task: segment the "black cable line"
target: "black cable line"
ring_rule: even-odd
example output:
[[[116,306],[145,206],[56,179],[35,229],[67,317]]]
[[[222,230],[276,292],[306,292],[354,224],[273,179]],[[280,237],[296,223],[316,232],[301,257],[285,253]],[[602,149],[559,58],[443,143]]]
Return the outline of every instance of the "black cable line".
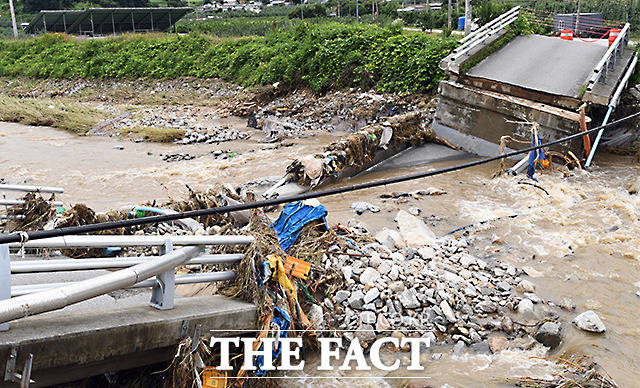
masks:
[[[154,216],[78,226],[66,227],[57,229],[15,233],[0,235],[0,244],[19,242],[23,239],[32,240],[78,234],[89,233],[113,229],[164,222],[188,218],[246,210],[277,205],[290,202],[333,195],[407,181],[448,173],[527,153],[539,149],[585,136],[616,125],[636,117],[640,116],[640,111],[620,119],[584,132],[580,132],[536,146],[514,151],[496,156],[433,170],[352,185],[318,191],[227,206],[189,211],[165,215]]]

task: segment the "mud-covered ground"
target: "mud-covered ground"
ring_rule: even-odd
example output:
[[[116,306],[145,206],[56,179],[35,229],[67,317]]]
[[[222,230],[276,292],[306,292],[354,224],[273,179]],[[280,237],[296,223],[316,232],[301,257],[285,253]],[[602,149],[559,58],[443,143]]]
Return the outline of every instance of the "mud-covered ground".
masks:
[[[149,141],[189,144],[198,143],[215,144],[252,137],[246,127],[258,129],[263,132],[260,142],[271,143],[287,139],[313,136],[318,133],[352,132],[390,116],[434,106],[430,96],[378,94],[372,91],[348,90],[319,95],[303,90],[285,94],[277,85],[248,89],[218,80],[189,79],[167,80],[43,80],[2,78],[0,85],[10,105],[23,105],[23,110],[39,110],[39,118],[0,109],[0,121],[11,121],[34,125],[47,125],[65,129],[81,134],[122,137],[138,142]],[[69,105],[88,112],[81,119],[72,114]],[[241,117],[247,125],[229,124],[229,117]],[[37,103],[45,104],[44,109],[32,105]]]

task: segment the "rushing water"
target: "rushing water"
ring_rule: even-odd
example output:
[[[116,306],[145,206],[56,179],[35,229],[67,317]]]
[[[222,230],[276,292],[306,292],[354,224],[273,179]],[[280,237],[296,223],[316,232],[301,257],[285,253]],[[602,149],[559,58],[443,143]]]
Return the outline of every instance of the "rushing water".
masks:
[[[329,210],[329,222],[334,223],[355,219],[365,222],[373,232],[393,225],[395,210],[418,206],[426,218],[431,216],[433,229],[439,236],[464,225],[511,215],[518,217],[499,219],[471,229],[471,234],[478,237],[476,249],[518,266],[531,266],[543,274],[534,280],[537,294],[543,299],[557,302],[564,297],[571,297],[577,305],[576,312],[561,313],[565,339],[555,354],[591,354],[621,386],[637,386],[640,372],[640,298],[634,294],[640,288],[633,284],[640,281],[640,196],[629,195],[626,187],[638,177],[639,168],[632,158],[597,155],[598,165],[588,171],[557,172],[537,174],[540,188],[518,183],[523,177],[490,178],[499,166],[491,164],[425,179],[321,199]],[[0,127],[0,176],[10,182],[64,187],[67,191],[59,197],[67,203],[85,202],[99,211],[156,199],[160,201],[184,196],[186,184],[194,188],[203,188],[218,183],[239,184],[258,177],[281,175],[289,158],[318,151],[333,138],[325,136],[296,140],[296,145],[273,150],[253,140],[207,145],[182,146],[140,143],[97,137],[77,137],[57,130],[2,123]],[[554,371],[553,363],[529,357],[542,354],[539,348],[529,351],[509,351],[499,355],[471,354],[460,356],[445,355],[442,359],[429,361],[421,376],[429,376],[427,383],[436,386],[447,383],[453,386],[501,386],[504,378],[516,376],[546,376]],[[410,376],[399,371],[386,377],[379,375],[356,379],[359,375],[314,380],[302,373],[283,384],[294,387],[308,382],[310,386],[399,386]],[[348,183],[356,183],[458,163],[451,158],[441,163],[417,165],[410,162],[393,164],[393,169],[382,169],[352,178]],[[604,335],[591,335],[574,329],[569,322],[578,313],[587,309],[595,310],[608,328]],[[448,193],[400,204],[380,199],[378,195],[391,191],[410,191],[434,186]],[[356,216],[350,208],[351,202],[364,200],[380,205],[381,213]],[[170,163],[163,162],[158,154],[184,152],[201,156],[193,160]],[[227,160],[217,160],[208,153],[219,148],[241,154]]]

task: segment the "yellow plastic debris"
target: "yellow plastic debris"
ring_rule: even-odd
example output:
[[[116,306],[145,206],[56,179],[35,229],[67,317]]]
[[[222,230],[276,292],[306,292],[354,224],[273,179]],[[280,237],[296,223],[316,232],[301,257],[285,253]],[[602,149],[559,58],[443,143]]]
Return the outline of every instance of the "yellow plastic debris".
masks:
[[[226,374],[224,374],[214,369],[210,368],[206,368],[202,373],[203,388],[227,388],[227,378]]]

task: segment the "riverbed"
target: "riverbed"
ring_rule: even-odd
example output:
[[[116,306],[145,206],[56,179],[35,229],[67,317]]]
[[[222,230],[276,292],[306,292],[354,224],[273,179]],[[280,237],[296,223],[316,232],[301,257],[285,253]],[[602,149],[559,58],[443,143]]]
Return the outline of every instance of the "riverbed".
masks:
[[[364,222],[373,233],[385,227],[395,228],[393,219],[398,209],[419,208],[436,234],[443,235],[463,226],[499,218],[465,230],[476,238],[477,256],[495,256],[518,267],[529,266],[540,272],[542,276],[531,279],[537,285],[536,292],[543,300],[555,302],[569,296],[577,306],[575,311],[561,313],[564,336],[562,344],[552,355],[586,354],[593,356],[621,386],[636,386],[640,368],[640,313],[636,282],[640,281],[640,197],[627,193],[627,186],[637,178],[640,168],[633,158],[598,154],[595,165],[588,171],[556,171],[535,174],[540,188],[522,183],[524,176],[492,178],[499,166],[493,163],[434,177],[319,199],[329,209],[329,223],[345,223],[351,220]],[[8,182],[64,187],[66,192],[58,197],[67,204],[84,203],[99,211],[155,200],[159,203],[186,195],[186,185],[196,190],[225,183],[236,185],[261,177],[281,175],[292,157],[315,153],[338,136],[322,134],[292,141],[290,146],[280,147],[259,142],[259,134],[245,140],[213,144],[184,145],[140,143],[103,137],[80,137],[50,128],[0,123],[0,176]],[[430,377],[425,382],[437,387],[445,383],[455,387],[502,385],[504,377],[553,374],[554,363],[529,357],[542,355],[540,349],[507,352],[497,355],[468,353],[458,356],[449,355],[448,349],[436,349],[433,353],[445,353],[442,358],[428,361],[427,370],[418,375]],[[352,184],[447,166],[474,157],[466,154],[445,158],[438,162],[418,162],[428,149],[418,149],[415,157],[341,182]],[[363,386],[401,386],[408,378],[400,371],[388,376],[377,376],[314,379],[300,375],[289,381],[291,385],[324,386],[329,387],[359,384]],[[570,322],[576,314],[592,309],[601,317],[608,330],[602,335],[592,335],[575,329]],[[386,193],[418,190],[435,187],[447,194],[408,200],[405,204],[379,196]],[[381,212],[356,215],[350,207],[354,201],[367,201],[382,208]],[[168,153],[188,153],[197,157],[191,160],[168,163],[159,155]],[[222,149],[228,158],[222,159],[210,152]]]

